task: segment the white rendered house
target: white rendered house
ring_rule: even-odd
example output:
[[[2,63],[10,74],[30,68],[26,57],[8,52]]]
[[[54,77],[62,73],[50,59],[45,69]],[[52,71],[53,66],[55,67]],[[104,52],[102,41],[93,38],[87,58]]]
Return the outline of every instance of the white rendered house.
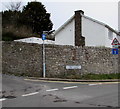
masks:
[[[84,15],[84,12],[81,10],[77,11],[75,11],[75,15],[74,15],[57,30],[56,30],[54,34],[55,40],[55,44],[60,45],[64,45],[81,46],[95,46],[99,47],[101,46],[108,47],[112,47],[112,45],[111,44],[114,38],[117,38],[119,41],[120,43],[120,36],[119,32],[115,30],[109,26],[101,22]]]

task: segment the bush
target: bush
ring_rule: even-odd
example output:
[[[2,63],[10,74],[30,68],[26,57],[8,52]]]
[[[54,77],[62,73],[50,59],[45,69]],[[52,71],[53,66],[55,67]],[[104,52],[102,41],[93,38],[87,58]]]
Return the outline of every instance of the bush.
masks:
[[[15,35],[11,32],[5,32],[7,33],[3,33],[2,36],[2,41],[13,41],[14,40],[22,38],[20,37]]]

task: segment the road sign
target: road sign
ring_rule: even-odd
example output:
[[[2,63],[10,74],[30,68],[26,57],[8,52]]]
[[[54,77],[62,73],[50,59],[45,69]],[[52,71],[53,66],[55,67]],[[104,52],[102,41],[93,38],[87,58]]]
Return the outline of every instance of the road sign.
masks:
[[[46,40],[46,35],[44,34],[42,34],[42,40]]]
[[[75,66],[77,65],[66,65],[66,69],[81,69],[81,66],[79,65]]]
[[[112,40],[112,45],[120,45],[119,40],[118,42],[117,38],[114,38],[113,42]]]
[[[113,48],[118,48],[120,45],[112,45]]]
[[[114,55],[118,54],[118,48],[113,48],[112,50],[112,54],[116,54]]]

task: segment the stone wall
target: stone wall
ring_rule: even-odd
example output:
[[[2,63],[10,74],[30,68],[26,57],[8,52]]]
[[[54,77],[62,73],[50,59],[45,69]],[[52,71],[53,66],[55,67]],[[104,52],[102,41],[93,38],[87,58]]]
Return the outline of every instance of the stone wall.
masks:
[[[42,67],[42,56],[41,58],[42,52],[41,54],[42,48],[37,44],[31,44],[15,42],[3,42],[2,45],[2,72],[9,73],[18,73],[22,75],[23,74],[29,75],[33,76],[34,75],[38,76],[39,74],[41,77]]]
[[[68,46],[50,45],[45,45],[46,57],[46,71],[47,77],[63,77],[70,74],[77,74],[96,73],[94,74],[104,73],[108,74],[109,73],[118,73],[118,55],[112,55],[111,53],[111,49],[109,48],[105,48],[85,47],[78,47]],[[36,44],[31,44],[19,42],[3,42],[2,45],[2,72],[5,73],[14,73],[25,74],[31,76],[42,76],[42,45]],[[73,70],[68,70],[66,69],[66,65],[81,65],[82,68],[81,69]]]

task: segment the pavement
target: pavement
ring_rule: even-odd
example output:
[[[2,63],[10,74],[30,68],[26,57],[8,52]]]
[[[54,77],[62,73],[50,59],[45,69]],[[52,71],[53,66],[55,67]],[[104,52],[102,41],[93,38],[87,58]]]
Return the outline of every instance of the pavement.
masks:
[[[69,79],[67,79],[64,81],[62,81],[63,79],[35,78],[37,79],[33,78],[18,77],[11,75],[3,75],[2,78],[2,88],[0,102],[2,102],[2,107],[82,107],[100,107],[115,108],[119,107],[118,98],[119,100],[118,85],[118,81],[107,81],[103,82],[103,81],[96,82],[92,81],[93,82],[85,81],[78,81],[72,80],[66,81]]]

